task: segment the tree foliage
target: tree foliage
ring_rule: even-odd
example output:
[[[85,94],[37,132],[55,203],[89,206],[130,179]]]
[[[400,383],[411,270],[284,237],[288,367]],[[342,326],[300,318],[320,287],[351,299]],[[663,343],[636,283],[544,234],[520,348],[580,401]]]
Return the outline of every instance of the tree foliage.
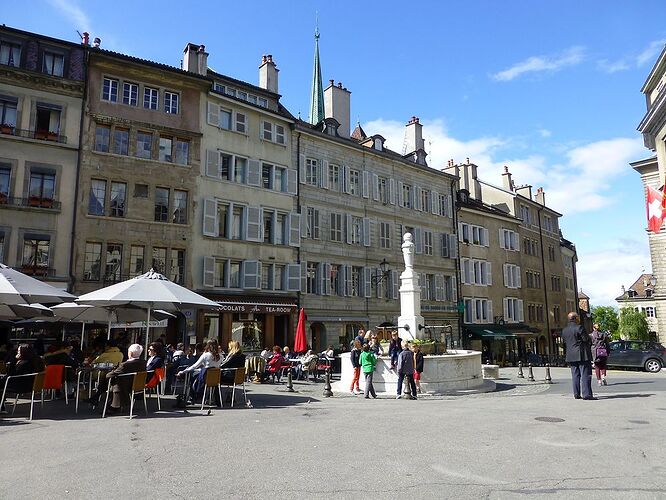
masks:
[[[649,335],[649,326],[645,314],[630,308],[624,308],[620,311],[619,322],[619,333],[623,339],[640,340],[650,340]]]
[[[592,307],[591,314],[592,312],[592,319],[593,323],[599,323],[601,331],[606,331],[610,333],[613,338],[618,338],[619,334],[619,328],[618,313],[615,307],[609,306],[599,306],[595,307]]]

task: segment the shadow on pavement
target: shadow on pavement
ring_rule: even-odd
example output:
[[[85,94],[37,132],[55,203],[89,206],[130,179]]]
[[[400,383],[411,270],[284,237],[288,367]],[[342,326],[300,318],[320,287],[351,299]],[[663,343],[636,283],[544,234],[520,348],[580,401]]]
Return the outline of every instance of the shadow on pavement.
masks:
[[[263,408],[267,409],[282,408],[308,402],[314,403],[319,401],[318,399],[305,395],[301,395],[284,392],[286,393],[266,394],[255,394],[248,398],[252,405],[253,409],[257,410]]]
[[[607,395],[601,396],[597,394],[597,396],[599,400],[610,399],[618,399],[639,398],[643,398],[653,396],[655,395],[650,393],[651,394],[623,394]]]
[[[517,384],[513,383],[510,383],[496,382],[496,388],[494,392],[501,392],[511,390],[517,387]]]
[[[649,384],[655,382],[653,381],[635,381],[631,382],[617,382],[609,384],[608,383],[609,386],[624,385]]]

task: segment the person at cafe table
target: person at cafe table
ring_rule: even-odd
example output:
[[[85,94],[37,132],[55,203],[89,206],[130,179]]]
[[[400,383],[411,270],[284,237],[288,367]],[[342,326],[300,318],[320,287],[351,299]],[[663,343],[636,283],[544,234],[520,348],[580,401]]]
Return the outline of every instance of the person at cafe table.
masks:
[[[119,349],[115,340],[111,339],[106,341],[106,344],[104,352],[93,359],[92,364],[105,363],[111,363],[117,366],[123,361],[123,354]]]
[[[115,369],[106,375],[113,393],[113,398],[110,406],[106,411],[112,413],[120,411],[123,404],[128,404],[133,381],[132,377],[117,377],[120,375],[134,373],[146,370],[146,361],[140,358],[144,348],[138,344],[132,344],[128,349],[128,360],[122,363]]]

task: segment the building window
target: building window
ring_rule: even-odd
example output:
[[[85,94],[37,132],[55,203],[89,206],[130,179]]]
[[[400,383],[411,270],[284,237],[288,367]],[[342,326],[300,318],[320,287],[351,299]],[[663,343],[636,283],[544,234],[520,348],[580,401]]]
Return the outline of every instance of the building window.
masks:
[[[176,93],[165,91],[164,94],[164,112],[170,114],[178,114],[179,110],[179,95]]]
[[[214,282],[214,287],[225,287],[226,277],[226,265],[227,261],[223,260],[215,259]]]
[[[43,72],[50,75],[63,77],[64,59],[63,55],[50,52],[44,52],[43,61]]]
[[[379,201],[384,204],[387,204],[389,201],[389,194],[388,179],[384,177],[378,177],[378,189]]]
[[[8,98],[2,99],[4,98],[0,97],[0,124],[5,125],[12,127],[16,127],[17,111],[17,101],[11,100]]]
[[[162,247],[153,247],[152,256],[152,269],[159,273],[164,274],[166,270],[166,261],[167,249]]]
[[[0,204],[7,203],[10,192],[11,168],[2,167],[0,170]]]
[[[354,297],[361,297],[361,284],[362,268],[358,266],[351,266],[351,286],[350,295]]]
[[[276,123],[275,128],[275,142],[278,144],[284,145],[285,143],[285,130],[283,126],[281,125],[277,125]]]
[[[501,229],[500,238],[500,247],[509,250],[516,251],[520,251],[519,246],[518,233],[508,229]]]
[[[101,125],[97,124],[95,134],[95,151],[102,152],[109,152],[110,135],[111,131],[110,126]]]
[[[264,163],[262,166],[262,186],[267,189],[271,189],[273,186],[273,166],[269,164]]]
[[[359,217],[354,217],[354,215],[351,219],[352,228],[351,226],[351,239],[350,243],[353,245],[362,245],[362,235],[363,219]]]
[[[131,106],[137,106],[138,102],[138,97],[139,85],[132,83],[127,83],[127,82],[123,84],[123,104]]]
[[[561,278],[558,276],[552,275],[551,278],[551,291],[561,291]]]
[[[159,160],[165,162],[172,162],[172,137],[162,137],[162,135],[159,139]]]
[[[156,110],[158,109],[159,93],[158,89],[153,88],[149,87],[144,87],[144,91],[143,106],[145,109]]]
[[[342,235],[343,231],[342,224],[342,214],[336,213],[330,213],[330,237],[331,241],[338,242],[342,242]]]
[[[341,266],[337,264],[330,264],[330,273],[329,277],[331,294],[336,295],[341,291],[341,285],[340,281],[341,277],[341,271],[340,273]]]
[[[36,108],[36,122],[35,126],[36,138],[40,139],[44,139],[46,134],[59,134],[60,128],[60,121],[61,111],[55,107],[42,106],[38,104]]]
[[[306,280],[306,292],[310,294],[316,294],[317,290],[317,271],[318,263],[310,262],[307,263]]]
[[[226,109],[220,108],[219,117],[219,127],[226,130],[231,130],[232,118],[232,112]]]
[[[269,141],[273,142],[273,127],[271,122],[264,121],[263,124],[263,128],[262,135],[263,139]]]
[[[333,191],[340,192],[340,166],[331,164],[329,167],[329,189]]]
[[[181,249],[172,249],[169,270],[169,276],[170,280],[177,284],[184,285],[185,261],[185,251]]]
[[[553,314],[554,320],[557,325],[559,325],[561,318],[560,310],[560,306],[559,305],[555,305],[553,308]]]
[[[356,196],[360,195],[360,172],[357,170],[349,170],[349,193]]]
[[[391,249],[390,238],[390,223],[380,222],[380,248],[385,249]]]
[[[105,205],[106,183],[104,180],[92,179],[89,197],[89,201],[88,214],[93,215],[98,215],[102,216],[105,215]]]
[[[262,264],[261,269],[261,290],[271,290],[273,283],[273,264]]]
[[[220,238],[228,238],[227,225],[227,220],[229,212],[229,205],[222,203],[217,203],[218,234]]]
[[[137,132],[137,137],[136,156],[140,158],[148,159],[152,159],[152,134],[147,132],[142,132]]]
[[[420,210],[424,212],[430,213],[432,209],[431,204],[431,193],[430,191],[425,189],[421,189],[421,194]]]
[[[426,255],[433,255],[433,233],[430,231],[424,230],[423,233],[424,242],[423,253]]]
[[[102,244],[100,243],[86,242],[84,258],[83,281],[98,281],[100,277],[101,256]]]
[[[646,317],[651,318],[656,318],[656,308],[652,306],[646,306],[644,310]]]
[[[402,206],[405,208],[412,208],[412,204],[411,193],[412,188],[411,186],[407,184],[403,184],[402,191]]]
[[[20,67],[21,46],[17,44],[10,43],[5,41],[0,41],[0,64],[16,67]]]
[[[531,213],[529,207],[526,206],[521,204],[520,207],[520,211],[521,217],[526,225],[532,224],[531,223]]]
[[[27,274],[41,276],[46,276],[48,273],[49,259],[50,239],[44,238],[25,238],[24,241],[22,257],[22,267],[21,271]]]
[[[229,264],[229,279],[228,288],[240,288],[241,282],[240,283],[241,271],[241,261],[231,261]]]
[[[247,118],[245,114],[236,112],[236,115],[235,128],[237,132],[245,134],[247,130]]]
[[[553,246],[549,246],[548,249],[548,255],[549,261],[553,262],[556,260],[555,257],[555,250]]]
[[[521,288],[520,267],[512,264],[504,264],[504,283],[507,288]]]
[[[127,129],[116,128],[114,131],[114,138],[113,153],[121,155],[128,155],[129,151],[129,130]]]
[[[515,298],[504,298],[504,317],[505,321],[510,322],[521,322],[524,320],[523,315],[523,301],[519,299]]]
[[[273,243],[273,229],[274,211],[270,210],[264,210],[263,215],[263,220],[264,242],[267,243]]]
[[[230,238],[235,240],[239,240],[243,239],[243,219],[244,207],[240,206],[233,206],[231,214],[230,234]]]
[[[285,214],[281,213],[277,213],[276,218],[274,236],[274,243],[277,245],[281,245],[285,244],[285,230],[286,226],[285,221]]]
[[[444,194],[439,194],[438,198],[438,202],[439,206],[438,209],[438,213],[443,216],[447,216],[450,212],[450,207],[448,197],[448,195]]]
[[[102,100],[113,102],[117,102],[118,98],[118,80],[108,78],[104,78],[103,81],[102,96]]]
[[[319,210],[312,207],[307,207],[306,230],[306,237],[312,239],[319,239]]]
[[[188,165],[189,161],[189,141],[180,139],[175,139],[175,163],[182,165]]]
[[[138,276],[144,273],[145,246],[132,245],[130,251],[130,277]]]
[[[157,187],[155,190],[155,221],[160,222],[168,222],[169,206],[169,198],[170,190],[167,188],[163,188]]]
[[[275,264],[273,267],[273,290],[285,290],[285,265]]]
[[[55,173],[35,172],[30,172],[29,190],[30,206],[35,206],[50,207],[54,199],[55,189]]]
[[[188,191],[178,190],[174,190],[173,209],[173,215],[172,222],[178,224],[187,224]]]
[[[115,182],[111,182],[111,198],[110,202],[111,214],[109,214],[113,217],[124,217],[126,208],[126,189],[127,185],[125,183]]]
[[[318,176],[318,160],[311,158],[306,158],[306,184],[314,186],[318,186],[319,181]]]
[[[105,267],[104,280],[110,282],[119,282],[122,278],[122,245],[118,244],[107,244]]]

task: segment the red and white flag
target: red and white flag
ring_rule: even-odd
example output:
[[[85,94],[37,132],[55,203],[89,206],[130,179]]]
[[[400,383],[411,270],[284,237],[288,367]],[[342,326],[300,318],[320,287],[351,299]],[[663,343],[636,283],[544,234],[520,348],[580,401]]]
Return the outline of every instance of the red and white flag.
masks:
[[[655,233],[655,234],[660,232],[661,226],[663,221],[666,217],[666,211],[664,208],[664,201],[665,201],[663,193],[647,185],[647,202],[646,209],[647,207],[648,229]]]

